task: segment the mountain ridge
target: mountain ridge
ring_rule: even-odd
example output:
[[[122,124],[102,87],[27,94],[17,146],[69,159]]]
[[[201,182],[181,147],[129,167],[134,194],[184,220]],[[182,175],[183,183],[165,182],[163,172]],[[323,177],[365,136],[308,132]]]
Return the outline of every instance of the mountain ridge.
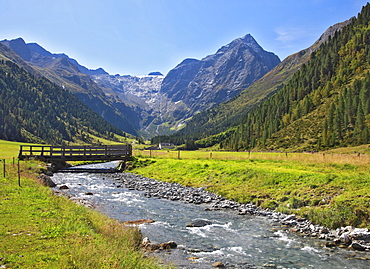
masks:
[[[327,42],[322,42],[318,49],[311,52],[310,60],[306,63],[277,91],[249,113],[244,119],[243,123],[237,126],[232,134],[220,143],[220,148],[238,150],[270,150],[315,151],[344,146],[355,146],[369,143],[370,123],[370,42],[370,4],[367,4],[358,16],[346,21],[340,32],[330,28]]]
[[[192,110],[194,114],[209,108],[216,104],[223,102],[233,97],[240,91],[262,76],[279,63],[280,59],[273,53],[264,51],[250,34],[248,34],[242,38],[238,38],[226,45],[220,48],[215,54],[209,55],[202,59],[197,61],[191,60],[183,61],[181,65],[181,71],[188,67],[190,70],[185,73],[178,75],[180,66],[175,68],[177,74],[173,74],[172,69],[165,77],[161,91],[167,93],[169,97],[176,101],[183,100],[186,105]],[[180,87],[178,81],[182,81]]]
[[[337,23],[330,27],[309,47],[286,57],[283,61],[271,70],[261,78],[246,89],[242,91],[236,96],[225,102],[219,104],[210,109],[195,115],[192,119],[188,121],[186,126],[177,133],[173,135],[175,140],[179,142],[179,137],[183,137],[180,141],[185,139],[190,140],[196,140],[203,139],[209,136],[216,135],[227,130],[227,128],[240,124],[250,110],[259,103],[277,90],[292,77],[295,72],[305,63],[310,59],[311,53],[315,51],[330,38],[334,36],[336,32],[341,30],[353,20],[353,18],[340,23]],[[162,138],[154,138],[155,141]],[[172,139],[163,137],[163,139]]]
[[[238,38],[219,49],[215,54],[209,55],[200,60],[194,59],[185,59],[164,77],[160,76],[157,72],[147,77],[147,82],[142,82],[143,78],[132,76],[109,75],[102,69],[90,70],[82,66],[75,60],[62,53],[56,54],[51,53],[36,43],[26,43],[21,37],[14,40],[4,40],[0,42],[11,48],[40,74],[71,91],[92,109],[123,131],[136,135],[138,132],[145,137],[150,137],[154,134],[171,133],[181,128],[186,121],[196,114],[214,105],[229,99],[281,61],[273,53],[264,51],[249,33],[242,38]],[[133,85],[132,81],[137,81],[137,86]]]
[[[119,135],[124,136],[124,133],[117,128],[110,124],[85,105],[74,95],[53,83],[49,80],[42,76],[36,76],[12,61],[1,59],[0,64],[0,103],[0,139],[39,143],[46,143],[63,145],[71,142],[90,143],[97,142],[94,136],[113,140],[115,135]],[[5,45],[0,44],[0,48]]]
[[[201,111],[230,98],[245,87],[267,72],[280,61],[273,53],[264,51],[251,35],[247,34],[243,38],[238,38],[217,50],[215,54],[209,55],[200,60],[187,57],[176,66],[164,77],[162,83],[158,80],[151,85],[145,85],[139,81],[137,85],[133,85],[132,80],[140,81],[135,76],[105,75],[93,75],[93,79],[108,95],[117,97],[126,104],[139,107],[142,111],[141,134],[147,137],[157,134],[172,133],[182,127],[186,121]],[[142,94],[147,91],[147,96]],[[127,79],[127,83],[122,82]]]
[[[103,92],[92,80],[89,75],[85,74],[80,71],[81,67],[75,60],[70,58],[64,54],[53,54],[44,49],[39,45],[34,43],[28,44],[21,38],[13,40],[4,40],[0,42],[14,51],[18,55],[22,55],[24,59],[15,58],[11,55],[10,60],[14,60],[23,67],[34,73],[36,72],[39,76],[43,76],[60,86],[70,91],[74,94],[89,107],[102,116],[109,122],[125,132],[135,135],[137,135],[137,130],[140,126],[135,126],[137,116],[137,112],[126,106],[117,99],[108,99]],[[32,52],[31,48],[36,50]],[[32,66],[31,69],[26,66]],[[89,71],[96,72],[93,69]]]

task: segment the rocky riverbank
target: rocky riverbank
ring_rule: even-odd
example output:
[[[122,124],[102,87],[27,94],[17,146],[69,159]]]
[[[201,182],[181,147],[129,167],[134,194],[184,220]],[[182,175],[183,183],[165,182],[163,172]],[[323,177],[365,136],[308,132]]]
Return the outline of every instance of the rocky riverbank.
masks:
[[[323,240],[323,246],[327,248],[336,248],[334,247],[348,248],[358,251],[370,252],[370,231],[367,229],[357,228],[349,226],[340,228],[333,230],[327,228],[319,225],[315,225],[306,219],[298,217],[294,215],[289,215],[258,207],[252,204],[241,204],[224,198],[208,191],[202,188],[185,187],[177,183],[172,183],[162,182],[130,173],[125,173],[121,174],[114,174],[114,178],[119,182],[122,182],[128,189],[141,191],[145,192],[145,197],[154,197],[162,199],[177,200],[188,203],[201,204],[208,204],[206,210],[233,210],[240,215],[251,215],[264,216],[268,218],[273,222],[278,222],[292,231],[308,237],[315,237]]]

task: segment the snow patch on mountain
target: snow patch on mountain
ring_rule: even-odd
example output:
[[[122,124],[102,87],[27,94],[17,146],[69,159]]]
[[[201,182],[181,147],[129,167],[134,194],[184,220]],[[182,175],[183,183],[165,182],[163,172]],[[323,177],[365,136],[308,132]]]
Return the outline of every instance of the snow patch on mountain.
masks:
[[[96,83],[109,95],[115,94],[118,98],[124,102],[129,105],[133,105],[138,106],[146,110],[155,108],[158,103],[160,99],[160,91],[164,75],[147,75],[143,76],[119,75],[102,75],[96,75],[92,76],[93,81]]]

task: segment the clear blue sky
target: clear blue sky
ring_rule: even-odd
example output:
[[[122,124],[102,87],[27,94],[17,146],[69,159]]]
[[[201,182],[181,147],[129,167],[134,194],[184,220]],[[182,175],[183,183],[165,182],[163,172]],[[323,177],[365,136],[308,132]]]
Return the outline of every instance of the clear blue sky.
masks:
[[[56,0],[0,0],[1,11],[0,22],[0,39],[13,39],[21,36],[27,43],[36,42],[52,53],[65,53],[90,69],[101,67],[111,74],[143,75],[153,71],[159,71],[165,74],[186,58],[195,58],[199,59],[216,52],[218,48],[245,34],[251,34],[264,49],[276,53],[282,60],[287,56],[311,45],[328,27],[358,14],[367,1],[363,0]]]

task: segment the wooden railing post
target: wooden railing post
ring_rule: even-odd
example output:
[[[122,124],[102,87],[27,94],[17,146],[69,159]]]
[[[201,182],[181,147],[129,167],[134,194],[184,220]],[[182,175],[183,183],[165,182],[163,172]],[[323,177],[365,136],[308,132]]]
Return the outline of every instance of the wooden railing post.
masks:
[[[17,168],[18,172],[17,170],[18,174],[17,172],[18,176],[18,186],[21,187],[21,181],[20,166],[20,161],[18,158],[18,162],[17,166],[18,170]]]
[[[6,161],[7,160],[3,159],[3,176],[5,179],[6,175]]]

